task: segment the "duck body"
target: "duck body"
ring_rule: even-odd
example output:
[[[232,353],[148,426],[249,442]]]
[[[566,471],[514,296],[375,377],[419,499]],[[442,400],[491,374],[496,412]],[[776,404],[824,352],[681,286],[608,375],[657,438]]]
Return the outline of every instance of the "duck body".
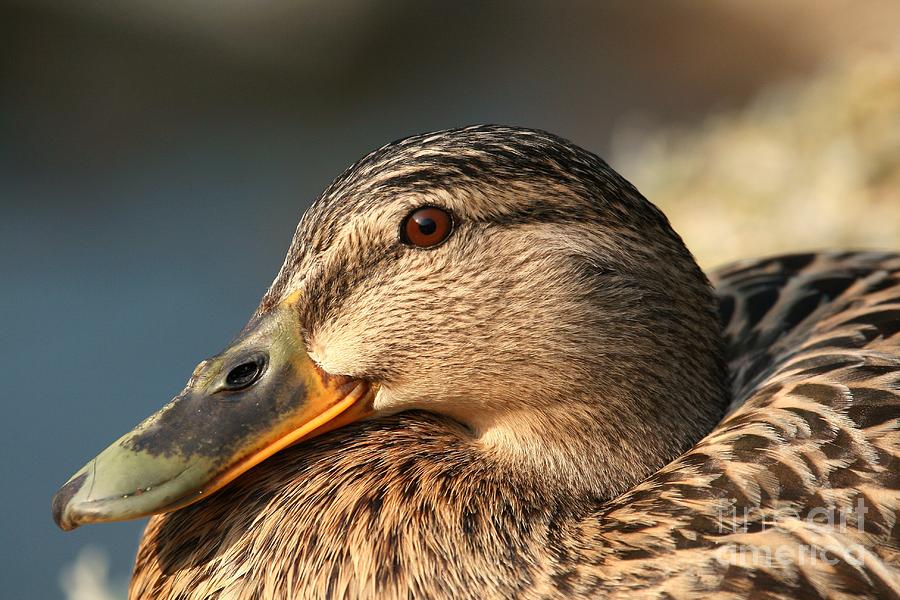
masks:
[[[633,489],[610,501],[556,503],[477,460],[464,431],[437,416],[414,412],[358,424],[276,455],[206,502],[151,519],[139,551],[131,593],[133,598],[445,597],[449,598],[646,597],[891,598],[900,594],[900,535],[896,521],[900,490],[900,255],[871,253],[824,253],[778,257],[728,266],[713,274],[724,320],[734,403],[728,416],[696,446]]]
[[[900,254],[818,253],[743,262],[705,276],[663,214],[597,156],[546,132],[499,126],[476,126],[410,137],[373,151],[336,178],[300,221],[283,266],[246,327],[224,351],[200,363],[182,393],[71,476],[53,499],[53,514],[61,529],[154,514],[141,541],[130,590],[131,598],[696,598],[849,598],[900,597]]]

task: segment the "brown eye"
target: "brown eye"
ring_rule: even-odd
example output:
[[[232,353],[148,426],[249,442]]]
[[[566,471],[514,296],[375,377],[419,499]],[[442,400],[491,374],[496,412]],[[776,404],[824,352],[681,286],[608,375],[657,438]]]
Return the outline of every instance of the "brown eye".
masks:
[[[423,207],[415,210],[407,216],[401,224],[400,233],[401,241],[406,244],[422,248],[428,248],[436,246],[448,238],[453,228],[453,223],[451,215],[443,209],[435,207]]]

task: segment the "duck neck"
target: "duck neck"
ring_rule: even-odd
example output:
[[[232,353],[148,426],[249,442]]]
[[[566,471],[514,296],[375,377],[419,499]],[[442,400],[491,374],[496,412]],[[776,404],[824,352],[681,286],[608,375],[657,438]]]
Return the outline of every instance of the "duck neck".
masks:
[[[407,597],[473,597],[517,597],[526,590],[540,589],[550,570],[548,548],[559,547],[571,525],[597,505],[548,497],[546,482],[514,476],[498,471],[483,452],[475,451],[470,433],[449,419],[421,413],[407,413],[353,425],[277,454],[205,501],[152,519],[142,540],[131,597],[157,597],[183,589],[226,589],[237,597]]]
[[[670,399],[623,398],[621,389],[618,398],[597,400],[570,398],[564,403],[545,404],[539,408],[525,407],[485,418],[474,427],[475,449],[487,461],[495,463],[497,470],[524,483],[530,482],[543,488],[542,495],[571,501],[602,502],[623,493],[678,456],[708,433],[724,413],[724,398],[712,400],[701,409],[695,406],[690,410],[678,410],[668,403]],[[617,406],[628,407],[613,414],[599,407]]]

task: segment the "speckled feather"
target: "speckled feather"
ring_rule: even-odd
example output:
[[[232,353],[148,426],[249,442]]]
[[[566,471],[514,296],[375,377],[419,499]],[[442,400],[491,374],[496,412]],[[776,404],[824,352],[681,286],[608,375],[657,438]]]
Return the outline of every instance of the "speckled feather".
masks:
[[[581,593],[639,591],[651,597],[691,597],[715,593],[722,597],[835,598],[900,598],[900,530],[896,524],[900,500],[900,335],[900,255],[831,253],[787,256],[741,263],[718,271],[714,276],[725,318],[735,404],[730,414],[696,447],[629,492],[606,505],[597,518],[580,523],[574,538],[593,542],[602,560],[580,568],[575,589]],[[585,577],[592,578],[598,587],[585,586]]]
[[[790,256],[740,263],[713,273],[722,323],[731,392],[729,414],[689,451],[680,440],[658,451],[677,457],[646,478],[640,470],[618,472],[631,488],[621,494],[599,474],[595,493],[532,471],[500,468],[492,456],[473,450],[472,429],[446,416],[418,409],[355,424],[279,453],[204,502],[151,519],[140,546],[130,593],[132,598],[505,597],[537,598],[606,597],[691,598],[695,597],[830,598],[900,597],[900,359],[900,255],[827,253]],[[342,235],[334,229],[338,204],[321,203],[304,218],[282,272],[261,305],[261,312],[312,273],[328,273],[328,247]],[[389,180],[410,194],[431,194],[414,165],[383,149],[352,167],[323,197],[375,190]],[[612,205],[627,220],[636,201],[644,227],[662,217],[589,159],[609,202],[599,203],[598,214]],[[551,221],[572,216],[562,194],[549,200],[555,217],[537,207],[504,213]],[[632,440],[625,425],[616,442],[626,451],[656,443],[652,436]],[[322,302],[304,317],[310,323],[329,320],[337,309]],[[564,441],[578,449],[591,424]],[[553,176],[551,183],[583,195],[572,182]],[[672,420],[671,428],[686,435],[695,430]],[[615,456],[604,456],[595,468],[615,466]],[[520,130],[492,129],[490,135],[513,136]],[[666,376],[666,367],[647,365],[646,372]],[[406,147],[423,153],[424,135]],[[358,284],[341,282],[343,292]]]

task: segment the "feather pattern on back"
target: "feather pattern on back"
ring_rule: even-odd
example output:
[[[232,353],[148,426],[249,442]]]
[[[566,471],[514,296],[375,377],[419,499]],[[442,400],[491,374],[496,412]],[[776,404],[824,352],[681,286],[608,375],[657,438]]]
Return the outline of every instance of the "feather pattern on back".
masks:
[[[589,597],[690,598],[709,595],[725,598],[900,598],[900,335],[900,255],[867,253],[826,253],[787,256],[739,263],[713,273],[725,329],[734,402],[727,417],[695,447],[621,497],[592,506],[542,502],[537,490],[514,486],[469,455],[450,424],[438,417],[417,412],[355,426],[273,457],[209,501],[151,519],[138,556],[130,595],[135,598],[401,597]]]
[[[734,401],[730,414],[696,447],[632,490],[604,507],[594,520],[582,522],[573,538],[595,541],[601,557],[580,581],[596,581],[598,585],[577,588],[583,594],[630,590],[656,597],[688,597],[715,592],[724,597],[847,598],[900,597],[900,532],[896,521],[900,502],[900,314],[900,255],[869,253],[830,253],[787,256],[739,263],[714,273],[727,340]]]

